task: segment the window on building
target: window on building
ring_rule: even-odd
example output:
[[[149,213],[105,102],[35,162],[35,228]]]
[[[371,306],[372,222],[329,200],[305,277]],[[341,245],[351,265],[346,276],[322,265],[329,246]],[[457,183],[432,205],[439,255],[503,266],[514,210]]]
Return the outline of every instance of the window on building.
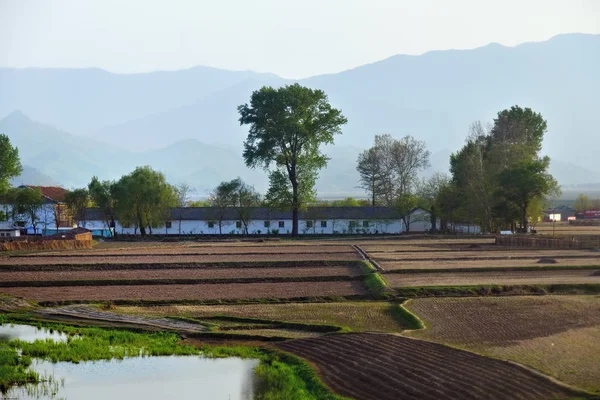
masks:
[[[242,228],[242,222],[240,221],[236,221],[236,228],[238,229]]]
[[[321,226],[322,228],[326,228],[327,226],[327,221],[321,221]]]
[[[356,227],[357,226],[356,221],[349,221],[349,227],[352,228]]]
[[[172,223],[171,221],[167,221],[166,224],[166,228],[168,229],[172,228]]]
[[[279,228],[284,228],[285,226],[285,225],[284,221],[279,221],[278,224]]]
[[[370,222],[366,220],[363,221],[363,226],[364,228],[368,228],[370,226]]]
[[[2,236],[2,237],[6,235],[2,232],[0,232],[0,236]]]
[[[269,228],[270,226],[270,221],[264,221],[264,226],[265,228]]]
[[[313,221],[307,221],[306,224],[307,228],[312,228],[313,226]]]
[[[210,229],[214,228],[214,223],[213,221],[209,221],[208,224],[208,228],[212,228]]]

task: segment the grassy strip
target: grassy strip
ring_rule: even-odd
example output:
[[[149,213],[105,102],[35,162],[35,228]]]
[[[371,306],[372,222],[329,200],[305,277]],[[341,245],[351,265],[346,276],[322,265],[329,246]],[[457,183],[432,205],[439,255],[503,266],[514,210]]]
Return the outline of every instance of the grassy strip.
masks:
[[[408,297],[450,297],[489,296],[512,295],[535,295],[558,294],[600,294],[600,284],[555,284],[551,285],[511,285],[507,286],[497,285],[450,286],[405,287],[395,289],[399,296]]]
[[[370,263],[371,262],[365,260],[366,261],[360,261],[360,269],[362,273],[366,274],[375,273],[379,271]]]
[[[331,325],[317,324],[299,323],[276,320],[271,320],[258,318],[240,317],[221,315],[216,315],[214,316],[198,318],[197,321],[221,321],[238,322],[256,324],[268,325],[270,329],[290,329],[300,331],[323,333],[329,333],[342,331],[343,327]]]
[[[0,265],[0,271],[62,271],[113,270],[183,269],[194,268],[263,268],[310,267],[347,266],[354,266],[361,267],[363,260],[320,260],[272,261],[266,260],[264,261],[245,261],[241,262],[235,261],[213,262],[166,263],[162,262],[150,263],[117,263],[77,264],[24,265]]]
[[[373,273],[365,276],[363,281],[365,285],[373,297],[377,299],[387,299],[393,297],[393,294],[388,285],[385,279],[381,274],[377,273]]]
[[[141,285],[170,285],[175,284],[184,285],[207,284],[242,284],[265,283],[317,282],[334,282],[362,280],[362,276],[339,275],[337,276],[318,276],[296,277],[275,277],[263,278],[259,277],[245,278],[225,278],[203,279],[190,279],[186,278],[176,279],[126,279],[72,280],[38,281],[10,281],[0,282],[0,288],[5,287],[60,287],[83,286],[118,286]]]
[[[256,372],[261,382],[256,398],[261,399],[325,399],[338,400],[342,398],[330,392],[310,367],[299,358],[275,351],[246,346],[218,347],[205,346],[200,349],[194,346],[179,344],[179,335],[164,332],[148,333],[139,333],[127,330],[121,330],[92,327],[77,327],[61,324],[43,323],[46,328],[63,332],[69,335],[67,342],[42,341],[38,340],[32,343],[16,340],[10,341],[6,347],[10,350],[5,353],[0,352],[0,365],[2,365],[0,380],[6,389],[12,386],[38,382],[40,377],[25,370],[31,361],[31,357],[37,357],[53,361],[79,362],[96,360],[121,359],[128,356],[189,355],[200,355],[213,358],[230,357],[251,358],[261,360]],[[1,321],[9,322],[12,318],[4,316]],[[17,347],[23,352],[20,357],[16,351]],[[78,339],[73,339],[73,335],[80,335]],[[28,319],[25,316],[16,320]]]
[[[423,329],[424,325],[418,317],[404,307],[403,304],[392,304],[388,311],[390,316],[396,320],[400,326],[404,327],[409,330],[416,330]]]
[[[554,265],[550,266],[534,266],[512,267],[485,267],[463,268],[437,268],[433,269],[427,268],[420,269],[418,268],[404,269],[386,270],[384,274],[395,274],[428,273],[448,273],[493,272],[503,272],[526,271],[538,271],[571,270],[595,270],[600,269],[600,265],[580,266],[559,266]]]

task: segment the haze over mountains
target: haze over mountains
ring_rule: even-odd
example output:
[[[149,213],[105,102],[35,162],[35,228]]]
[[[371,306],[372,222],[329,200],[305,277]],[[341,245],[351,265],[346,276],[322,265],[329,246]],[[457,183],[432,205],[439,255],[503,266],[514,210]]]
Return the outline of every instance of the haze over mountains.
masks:
[[[94,174],[103,179],[115,179],[139,165],[148,164],[164,172],[173,183],[185,182],[197,188],[201,195],[221,181],[240,176],[263,191],[268,183],[264,172],[247,170],[241,158],[242,143],[248,129],[239,126],[236,107],[248,101],[252,91],[264,85],[277,86],[294,82],[273,75],[219,70],[205,66],[182,71],[141,74],[114,74],[96,69],[0,69],[0,119],[0,133],[6,133],[19,148],[28,175],[14,180],[20,184],[31,178],[55,180],[67,187],[84,186]],[[448,170],[448,155],[462,146],[470,124],[476,120],[491,121],[498,111],[516,104],[541,112],[548,122],[549,130],[545,138],[544,151],[553,159],[552,172],[564,185],[600,182],[600,170],[596,158],[600,143],[600,95],[600,35],[569,34],[557,36],[545,42],[523,44],[512,48],[494,44],[472,50],[430,52],[420,56],[395,56],[379,62],[336,74],[318,76],[298,81],[304,85],[325,90],[334,106],[342,109],[349,121],[343,133],[327,151],[332,159],[327,170],[322,171],[317,187],[322,196],[358,194],[355,166],[357,153],[371,145],[375,134],[386,133],[399,137],[409,134],[426,142],[432,153],[432,170]]]

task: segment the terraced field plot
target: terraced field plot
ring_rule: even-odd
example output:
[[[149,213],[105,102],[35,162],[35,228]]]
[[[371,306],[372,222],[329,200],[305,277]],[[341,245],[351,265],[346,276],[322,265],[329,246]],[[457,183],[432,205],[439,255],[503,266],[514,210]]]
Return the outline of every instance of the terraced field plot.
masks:
[[[337,281],[335,282],[289,282],[267,283],[236,283],[202,284],[139,285],[83,286],[47,287],[10,287],[0,288],[0,293],[22,297],[40,302],[81,301],[117,301],[121,300],[160,301],[217,300],[258,299],[288,299],[312,297],[349,296],[365,296],[369,294],[361,281]]]
[[[525,260],[530,259],[538,259],[543,257],[560,259],[563,258],[592,258],[600,261],[600,253],[584,250],[507,250],[505,251],[489,251],[437,252],[370,252],[369,255],[374,259],[378,261],[385,261],[438,260],[442,261],[465,260],[492,260],[511,259],[516,260],[521,259]]]
[[[511,360],[527,365],[553,376],[564,382],[593,391],[600,392],[600,307],[600,296],[561,296],[475,298],[413,299],[405,306],[427,323],[427,329],[407,333],[410,335],[475,351],[489,356]]]
[[[21,265],[71,265],[76,264],[80,265],[85,264],[135,264],[154,263],[152,264],[187,263],[252,262],[267,261],[271,262],[284,261],[348,261],[361,259],[357,252],[352,253],[340,253],[312,254],[308,253],[298,254],[230,254],[208,255],[165,255],[121,256],[89,256],[73,257],[65,256],[39,257],[10,257],[0,258],[0,266]]]
[[[421,260],[385,261],[377,263],[385,270],[390,271],[412,269],[450,269],[473,268],[504,268],[535,267],[550,266],[557,267],[600,266],[600,256],[591,258],[560,258],[544,257],[529,259],[481,260],[447,260],[441,261]]]
[[[357,276],[362,273],[358,267],[353,265],[345,266],[290,267],[250,268],[237,268],[233,267],[213,268],[195,268],[143,269],[97,270],[67,270],[23,271],[0,271],[0,286],[5,282],[41,282],[64,281],[120,280],[185,279],[247,279],[252,278],[261,279],[284,278],[321,277],[348,277]]]
[[[467,272],[433,272],[427,273],[385,274],[386,279],[392,287],[412,287],[490,285],[541,285],[564,284],[600,284],[600,270],[575,269],[573,270],[547,270],[529,271]]]
[[[174,316],[180,316],[200,318],[220,315],[257,318],[272,320],[281,320],[298,323],[342,326],[357,331],[401,332],[406,328],[393,316],[392,307],[397,306],[386,302],[349,302],[315,303],[256,304],[216,305],[165,305],[144,307],[128,306],[118,306],[117,312],[135,315]]]
[[[278,343],[276,347],[305,358],[316,365],[324,382],[342,395],[361,399],[383,400],[422,399],[553,399],[574,397],[575,393],[521,367],[437,344],[388,334],[341,334]]]

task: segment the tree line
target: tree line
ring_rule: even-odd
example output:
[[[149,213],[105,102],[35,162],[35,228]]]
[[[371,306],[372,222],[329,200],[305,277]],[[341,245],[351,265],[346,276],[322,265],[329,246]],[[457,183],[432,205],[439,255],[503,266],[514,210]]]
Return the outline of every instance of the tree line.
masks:
[[[514,107],[501,111],[488,127],[477,121],[471,127],[464,146],[450,157],[450,175],[437,173],[426,179],[419,179],[420,173],[430,167],[430,154],[424,142],[408,136],[398,139],[389,134],[375,135],[373,145],[358,155],[356,168],[359,174],[359,185],[370,196],[367,202],[350,198],[333,202],[328,205],[364,205],[393,207],[397,210],[406,228],[410,229],[411,216],[418,207],[429,211],[433,231],[447,229],[448,222],[460,221],[479,224],[486,233],[505,228],[527,230],[530,220],[540,212],[546,198],[559,193],[558,184],[548,172],[549,158],[540,155],[547,124],[541,115],[528,108]],[[208,205],[214,209],[215,219],[221,234],[226,210],[234,209],[243,229],[247,233],[251,207],[264,205],[274,209],[291,210],[293,217],[292,235],[298,235],[298,212],[309,206],[327,205],[317,199],[315,185],[319,171],[327,165],[328,157],[322,153],[321,146],[331,144],[347,122],[341,111],[331,106],[324,92],[294,84],[278,88],[264,87],[252,93],[249,102],[238,107],[240,125],[248,125],[248,135],[244,143],[243,159],[249,168],[261,168],[268,174],[269,188],[263,199],[252,187],[238,178],[219,184],[205,201],[192,205]],[[92,205],[101,209],[108,226],[114,227],[116,219],[124,226],[133,226],[145,235],[162,226],[172,217],[171,208],[188,206],[188,185],[174,186],[168,183],[163,174],[144,165],[115,181],[101,181],[95,176],[86,188],[70,190],[65,200],[77,220],[86,221],[86,209]],[[6,136],[0,134],[0,192],[5,193],[17,210],[31,214],[39,204],[39,194],[9,191],[7,181],[21,172],[17,149],[12,147]]]

